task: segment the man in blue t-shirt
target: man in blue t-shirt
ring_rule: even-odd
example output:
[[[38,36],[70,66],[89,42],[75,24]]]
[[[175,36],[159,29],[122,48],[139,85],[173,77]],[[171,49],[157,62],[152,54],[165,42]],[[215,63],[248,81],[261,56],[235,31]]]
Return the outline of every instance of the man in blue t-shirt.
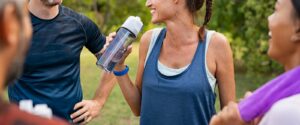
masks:
[[[97,26],[90,19],[71,10],[61,5],[62,0],[30,0],[28,8],[29,6],[33,28],[33,34],[32,43],[27,57],[25,62],[24,71],[21,77],[9,86],[8,92],[10,101],[18,104],[19,100],[29,99],[33,100],[34,104],[46,103],[53,111],[54,115],[67,120],[73,123],[86,123],[98,115],[99,111],[103,106],[114,85],[113,75],[107,73],[103,73],[101,83],[97,91],[93,100],[82,100],[83,96],[80,81],[80,54],[84,46],[85,47],[96,56],[100,55],[106,42],[106,37],[102,35]]]

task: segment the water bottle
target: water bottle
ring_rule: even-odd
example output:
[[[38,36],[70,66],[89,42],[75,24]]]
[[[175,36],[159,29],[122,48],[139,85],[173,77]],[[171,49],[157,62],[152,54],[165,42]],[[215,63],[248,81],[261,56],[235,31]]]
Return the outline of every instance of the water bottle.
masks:
[[[114,67],[120,60],[123,56],[127,49],[129,45],[131,45],[133,41],[137,38],[138,34],[141,30],[143,26],[143,24],[140,18],[138,17],[130,16],[123,24],[118,30],[116,35],[114,39],[110,44],[106,50],[97,62],[97,66],[102,68],[103,69],[108,72],[111,72],[114,68]]]

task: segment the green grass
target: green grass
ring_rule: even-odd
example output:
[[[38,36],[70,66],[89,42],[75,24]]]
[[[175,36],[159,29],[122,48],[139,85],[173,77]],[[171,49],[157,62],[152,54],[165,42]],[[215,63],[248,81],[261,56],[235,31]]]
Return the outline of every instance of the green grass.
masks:
[[[138,125],[139,123],[139,118],[134,116],[131,112],[131,111],[124,98],[121,92],[120,88],[117,83],[111,94],[104,107],[101,111],[100,116],[92,121],[89,125],[100,125],[98,124],[105,125]],[[84,49],[81,55],[81,79],[84,96],[85,99],[91,99],[94,95],[95,91],[99,84],[100,78],[101,69],[97,68],[95,64],[96,63],[96,59],[93,55],[89,53],[87,49]],[[130,68],[130,70],[129,74],[133,81],[134,79],[135,81],[135,73],[137,69],[138,51],[138,45],[134,43],[133,47],[133,51],[132,53],[127,60],[126,64],[128,64]]]
[[[105,125],[139,125],[139,118],[134,116],[131,112],[129,107],[124,98],[117,83],[112,92],[100,114],[98,118],[94,119],[89,125],[100,125],[98,124]],[[90,53],[89,53],[87,49],[84,49],[81,55],[81,79],[84,96],[85,99],[89,99],[93,98],[95,92],[99,84],[100,78],[101,69],[97,68],[95,64],[96,60],[94,56]],[[237,93],[237,99],[243,97],[244,93],[249,90],[254,90],[266,81],[270,79],[270,76],[261,76],[253,78],[247,76],[241,73],[236,73]],[[132,54],[128,57],[127,62],[130,68],[129,76],[135,81],[135,73],[137,69],[138,51],[138,45],[136,42],[133,46],[133,50]],[[219,102],[217,98],[216,106],[218,111],[219,107]],[[7,98],[7,95],[4,96]]]

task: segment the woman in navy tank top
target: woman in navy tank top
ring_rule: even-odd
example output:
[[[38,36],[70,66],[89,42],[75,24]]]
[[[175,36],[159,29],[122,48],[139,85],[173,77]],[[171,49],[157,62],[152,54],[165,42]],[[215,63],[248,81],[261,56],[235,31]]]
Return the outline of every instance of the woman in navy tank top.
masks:
[[[128,68],[124,63],[124,59],[115,67],[114,72],[117,78],[123,94],[132,111],[136,116],[140,116],[140,125],[208,125],[211,118],[215,113],[215,82],[219,90],[220,102],[222,108],[230,101],[235,100],[235,91],[234,70],[232,52],[229,44],[226,38],[220,33],[208,31],[205,27],[209,21],[212,14],[212,0],[147,0],[146,5],[149,8],[152,15],[152,23],[163,23],[167,27],[160,30],[152,30],[147,32],[142,36],[140,45],[138,69],[135,84],[132,82],[127,74]],[[198,26],[195,22],[196,13],[201,9],[204,4],[206,5],[206,12],[203,26]],[[125,56],[126,57],[130,54],[131,48],[129,48]]]

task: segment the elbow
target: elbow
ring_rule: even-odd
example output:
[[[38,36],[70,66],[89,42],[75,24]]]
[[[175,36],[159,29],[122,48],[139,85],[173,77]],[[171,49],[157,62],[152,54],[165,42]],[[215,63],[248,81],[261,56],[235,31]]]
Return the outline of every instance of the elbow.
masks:
[[[140,113],[138,112],[134,112],[134,116],[139,117],[140,117]]]
[[[134,115],[134,116],[139,117],[140,115],[140,110],[138,109],[136,110],[132,110],[132,111]]]
[[[130,103],[128,104],[130,104],[130,108],[132,112],[134,115],[134,116],[139,117],[141,113],[141,102],[140,98],[137,98],[137,100],[133,101]]]

